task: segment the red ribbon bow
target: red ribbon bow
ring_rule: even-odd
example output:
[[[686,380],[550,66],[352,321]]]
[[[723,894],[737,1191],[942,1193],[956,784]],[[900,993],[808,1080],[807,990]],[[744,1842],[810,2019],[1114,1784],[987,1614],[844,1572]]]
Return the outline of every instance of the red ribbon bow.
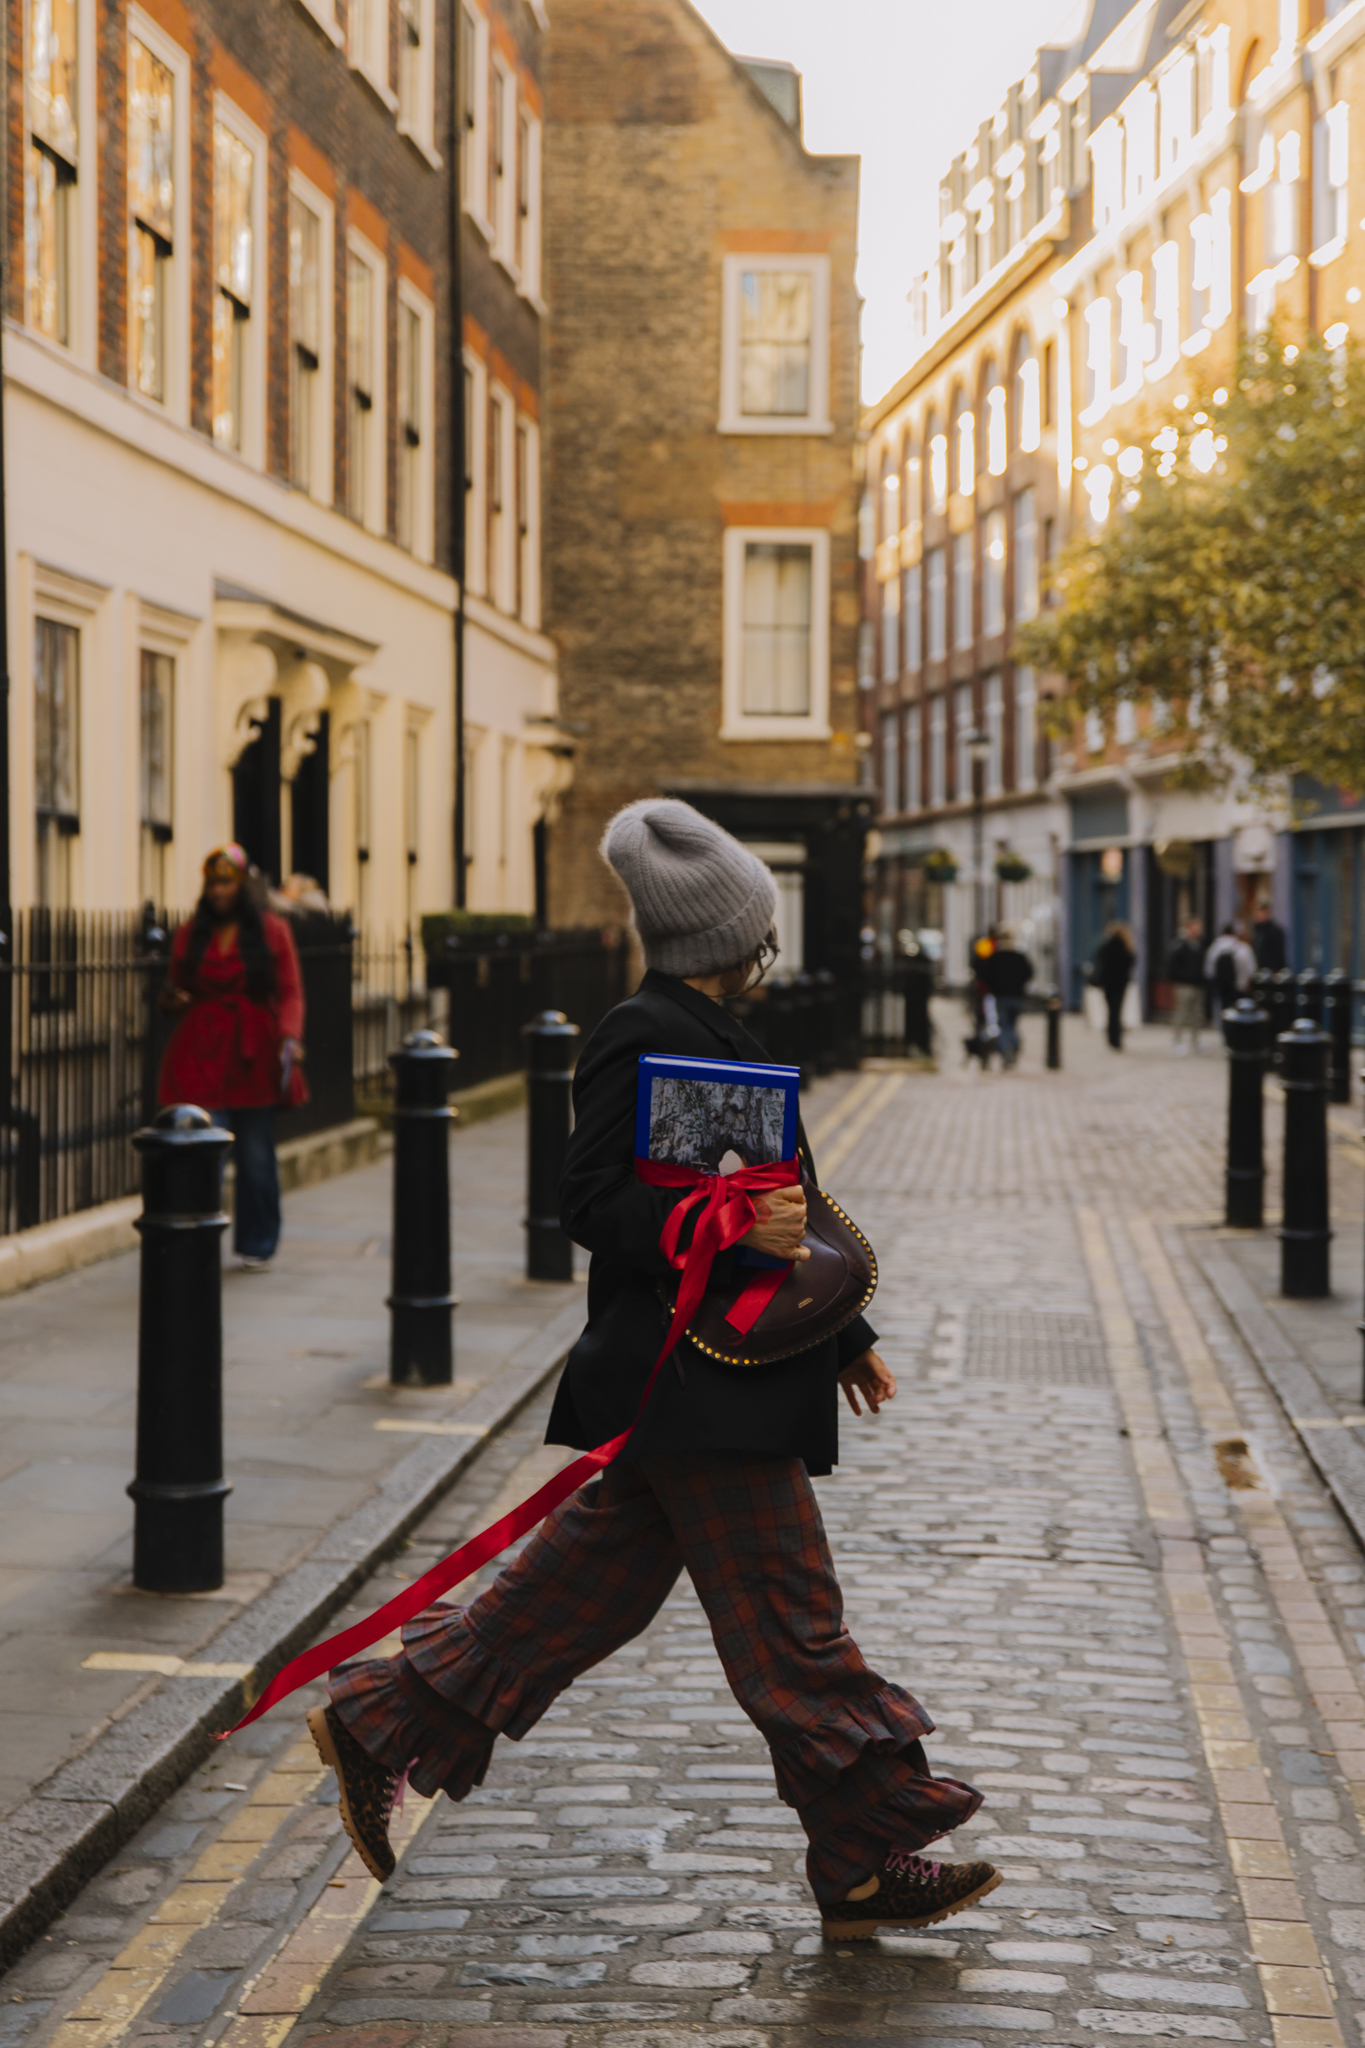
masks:
[[[702,1299],[716,1255],[739,1242],[758,1216],[749,1193],[797,1184],[800,1167],[795,1159],[773,1165],[743,1168],[726,1177],[637,1159],[637,1177],[651,1185],[690,1188],[690,1194],[671,1211],[659,1239],[662,1252],[682,1274],[677,1301],[665,1342],[653,1368],[632,1423],[623,1433],[580,1457],[497,1522],[470,1539],[368,1617],[299,1655],[284,1666],[239,1723],[216,1737],[221,1741],[257,1719],[294,1691],[367,1648],[421,1612],[506,1549],[621,1453],[641,1418],[661,1368],[685,1332]],[[746,1333],[791,1270],[785,1267],[761,1271],[740,1296],[727,1318]],[[686,1251],[678,1250],[684,1218],[699,1204],[703,1205]]]

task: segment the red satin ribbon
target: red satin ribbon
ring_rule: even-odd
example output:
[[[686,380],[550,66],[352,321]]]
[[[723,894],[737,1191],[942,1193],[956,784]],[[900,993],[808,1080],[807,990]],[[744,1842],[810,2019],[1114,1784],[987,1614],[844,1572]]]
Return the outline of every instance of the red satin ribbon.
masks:
[[[287,1696],[367,1648],[421,1612],[517,1540],[621,1453],[640,1421],[659,1372],[684,1333],[702,1299],[715,1256],[739,1242],[757,1218],[750,1194],[798,1183],[799,1165],[795,1159],[774,1165],[743,1168],[728,1176],[702,1174],[699,1170],[636,1160],[637,1176],[652,1185],[689,1188],[689,1196],[672,1210],[661,1235],[661,1249],[683,1276],[666,1340],[653,1368],[632,1423],[625,1432],[581,1456],[497,1522],[470,1539],[367,1618],[295,1657],[277,1674],[253,1706],[234,1727],[216,1736],[221,1741],[259,1718]],[[747,1328],[787,1275],[785,1270],[763,1272],[740,1299],[765,1291]],[[702,1205],[689,1247],[679,1252],[679,1239],[685,1215]]]

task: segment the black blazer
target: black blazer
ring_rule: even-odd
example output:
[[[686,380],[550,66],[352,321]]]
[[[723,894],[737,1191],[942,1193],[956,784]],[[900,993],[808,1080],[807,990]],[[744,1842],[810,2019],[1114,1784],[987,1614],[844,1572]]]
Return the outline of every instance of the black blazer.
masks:
[[[656,1286],[675,1277],[658,1244],[666,1219],[683,1192],[644,1185],[633,1172],[638,1058],[643,1054],[690,1056],[767,1063],[767,1054],[721,1006],[676,978],[650,970],[635,995],[609,1013],[585,1045],[572,1084],[576,1121],[561,1189],[561,1221],[568,1235],[591,1252],[587,1327],[570,1354],[549,1419],[546,1442],[588,1450],[629,1427],[666,1334],[668,1319]],[[876,1343],[875,1333],[861,1316],[836,1337],[767,1368],[736,1368],[713,1362],[683,1338],[659,1377],[644,1418],[623,1455],[627,1460],[670,1451],[743,1451],[764,1456],[801,1458],[812,1475],[827,1473],[838,1459],[838,1372]],[[807,1171],[814,1175],[803,1131],[798,1140]]]

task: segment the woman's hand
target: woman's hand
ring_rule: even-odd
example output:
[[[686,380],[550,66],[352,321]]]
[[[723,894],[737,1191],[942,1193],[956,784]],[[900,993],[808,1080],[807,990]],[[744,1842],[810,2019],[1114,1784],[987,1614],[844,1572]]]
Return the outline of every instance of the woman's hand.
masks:
[[[869,1413],[877,1414],[882,1404],[895,1398],[897,1389],[894,1376],[875,1350],[869,1350],[841,1371],[838,1378],[854,1415],[860,1415],[859,1394],[867,1403]]]
[[[805,1192],[798,1186],[776,1189],[770,1194],[753,1196],[758,1219],[738,1243],[767,1255],[791,1262],[805,1262],[811,1254],[802,1244],[807,1222]]]
[[[289,1055],[295,1064],[302,1064],[306,1058],[306,1051],[302,1042],[295,1038],[289,1037],[282,1040],[281,1045],[281,1053]]]

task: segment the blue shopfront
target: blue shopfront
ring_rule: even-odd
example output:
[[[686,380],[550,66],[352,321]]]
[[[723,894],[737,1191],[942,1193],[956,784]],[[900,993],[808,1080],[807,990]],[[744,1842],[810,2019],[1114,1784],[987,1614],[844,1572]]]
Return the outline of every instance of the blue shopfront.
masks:
[[[1141,880],[1138,851],[1129,847],[1129,799],[1126,791],[1112,784],[1070,795],[1069,903],[1068,908],[1069,1004],[1074,1009],[1081,1009],[1093,955],[1108,922],[1116,919],[1128,924],[1141,923],[1140,907],[1136,900]]]
[[[1365,974],[1365,947],[1362,942],[1363,887],[1365,883],[1365,797],[1297,778],[1294,787],[1295,817],[1300,821],[1288,838],[1292,880],[1290,963],[1297,971],[1308,968],[1324,973],[1340,967],[1356,979]]]

